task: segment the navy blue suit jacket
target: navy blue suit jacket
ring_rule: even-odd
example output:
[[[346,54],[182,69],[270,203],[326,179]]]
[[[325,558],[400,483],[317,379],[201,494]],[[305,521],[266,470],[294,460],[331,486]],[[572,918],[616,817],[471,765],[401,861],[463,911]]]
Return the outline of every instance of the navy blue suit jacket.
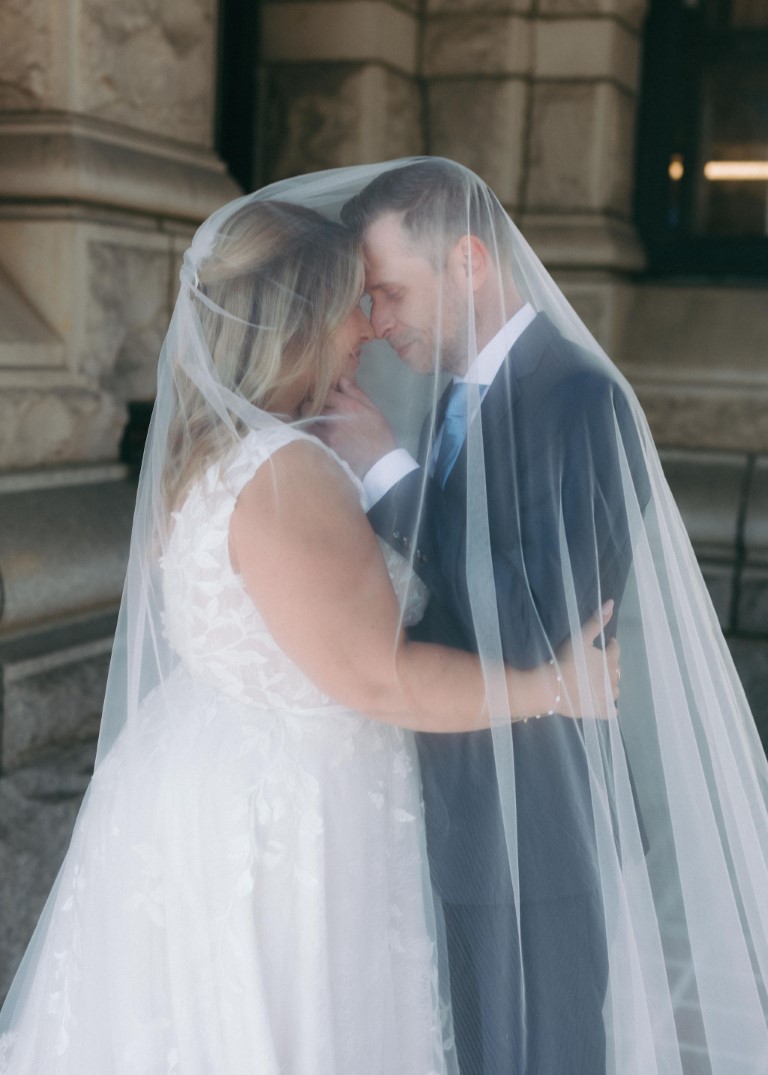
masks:
[[[639,436],[621,385],[608,377],[597,358],[564,339],[544,314],[539,314],[516,342],[482,401],[481,415],[486,466],[488,515],[502,647],[506,662],[527,669],[541,663],[570,634],[561,567],[559,517],[561,512],[582,623],[597,610],[598,595],[620,602],[632,558],[615,429],[617,420],[641,507],[649,498]],[[521,901],[551,899],[588,891],[596,886],[594,830],[582,731],[578,722],[559,716],[513,725]],[[422,734],[418,737],[432,878],[438,892],[450,903],[512,904],[490,731],[457,735]],[[411,636],[475,652],[476,647],[464,570],[467,520],[465,444],[443,490],[430,478],[416,542],[415,566],[432,593],[425,617]],[[404,477],[368,514],[377,532],[400,551],[415,534],[425,474],[419,469]]]

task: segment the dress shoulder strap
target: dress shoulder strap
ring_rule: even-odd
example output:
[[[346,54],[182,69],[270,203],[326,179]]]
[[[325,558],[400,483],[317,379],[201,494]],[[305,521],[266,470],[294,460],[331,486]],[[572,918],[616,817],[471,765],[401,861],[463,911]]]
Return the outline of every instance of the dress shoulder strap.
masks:
[[[321,448],[331,456],[355,487],[363,505],[365,500],[361,483],[349,466],[331,449],[326,446],[316,437],[301,429],[281,422],[277,422],[259,430],[255,430],[247,434],[240,443],[223,462],[219,471],[214,480],[224,485],[229,493],[236,499],[244,487],[251,479],[261,465],[265,462],[279,449],[290,443],[301,440],[307,441]]]

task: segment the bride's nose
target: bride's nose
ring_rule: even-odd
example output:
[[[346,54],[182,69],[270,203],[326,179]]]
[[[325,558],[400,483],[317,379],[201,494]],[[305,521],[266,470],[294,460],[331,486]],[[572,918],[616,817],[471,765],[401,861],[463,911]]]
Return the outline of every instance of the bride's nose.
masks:
[[[374,332],[370,321],[362,309],[363,308],[357,307],[355,312],[356,316],[356,324],[360,339],[361,344],[367,343],[374,338]]]

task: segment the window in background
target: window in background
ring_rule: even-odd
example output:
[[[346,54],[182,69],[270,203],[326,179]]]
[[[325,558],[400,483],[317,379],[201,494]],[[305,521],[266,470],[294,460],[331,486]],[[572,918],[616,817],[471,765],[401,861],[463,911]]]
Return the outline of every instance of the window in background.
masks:
[[[768,275],[768,0],[653,0],[646,27],[644,65],[638,135],[637,222],[647,248],[651,273]]]

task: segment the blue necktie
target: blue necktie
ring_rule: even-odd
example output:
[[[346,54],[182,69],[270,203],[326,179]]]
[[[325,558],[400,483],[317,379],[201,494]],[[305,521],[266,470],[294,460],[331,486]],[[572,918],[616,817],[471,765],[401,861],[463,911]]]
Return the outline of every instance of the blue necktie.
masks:
[[[441,441],[434,469],[434,476],[443,488],[456,461],[466,436],[467,426],[467,408],[468,386],[467,382],[455,382],[451,388],[443,421]]]

